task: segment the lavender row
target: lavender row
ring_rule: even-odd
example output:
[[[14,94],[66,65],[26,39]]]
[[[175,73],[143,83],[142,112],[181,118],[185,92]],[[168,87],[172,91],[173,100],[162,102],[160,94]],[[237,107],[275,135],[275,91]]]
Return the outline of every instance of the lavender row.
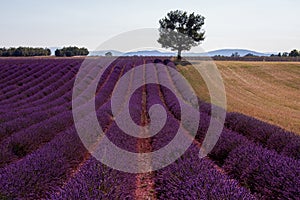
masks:
[[[233,130],[245,136],[249,139],[260,144],[269,149],[272,149],[286,156],[296,159],[300,159],[300,136],[295,135],[294,133],[288,132],[276,126],[263,122],[252,117],[246,116],[242,114],[238,113],[228,113],[227,116],[225,126],[232,130]]]
[[[2,78],[0,82],[1,86],[4,82],[5,83],[19,77],[20,76],[22,77],[30,74],[30,71],[33,70],[33,73],[37,72],[36,69],[32,69],[33,66],[34,68],[40,65],[40,63],[38,62],[33,62],[25,61],[25,63],[20,63],[20,61],[14,60],[10,60],[10,62],[5,64],[1,62],[1,70],[4,70],[4,73],[0,74],[2,75]]]
[[[41,84],[42,83],[52,83],[51,79],[56,78],[58,79],[64,75],[65,75],[65,71],[70,71],[67,67],[63,67],[63,65],[59,65],[49,64],[50,65],[43,68],[41,68],[43,66],[38,66],[40,67],[38,74],[33,74],[27,75],[25,80],[12,80],[14,84],[8,87],[3,88],[2,90],[5,94],[5,99],[13,97],[18,95],[20,91],[25,91],[29,89],[33,86],[37,86]],[[61,71],[58,74],[57,71]],[[60,70],[59,66],[60,67],[62,68]]]
[[[63,87],[57,90],[55,90],[54,95],[50,94],[47,99],[44,98],[43,104],[42,106],[36,105],[35,104],[31,106],[35,106],[33,108],[31,107],[22,111],[18,110],[17,112],[19,116],[22,116],[27,115],[34,112],[40,112],[44,110],[45,110],[45,108],[49,109],[53,109],[53,107],[57,107],[58,105],[63,106],[64,106],[68,109],[70,109],[71,105],[70,105],[72,89],[73,81],[66,86],[68,87]],[[11,113],[11,117],[10,118],[9,113],[5,112],[3,118],[10,119],[14,119],[16,114],[16,111],[15,113]],[[59,98],[55,100],[54,101],[51,97],[59,96],[60,94],[62,95],[64,95]]]
[[[45,111],[38,112],[34,112],[27,117],[18,116],[20,117],[16,118],[15,118],[9,121],[0,123],[0,141],[6,135],[10,135],[35,124],[51,118],[65,111],[62,107],[56,107]]]
[[[7,123],[2,123],[1,126],[5,135],[0,136],[2,137],[6,135],[10,135],[10,134],[15,132],[23,128],[25,128],[37,122],[40,122],[48,117],[50,118],[54,116],[52,115],[56,115],[63,111],[59,106],[58,109],[53,108],[44,114],[39,112],[38,113],[34,113],[28,118],[19,118],[14,120]],[[41,116],[42,115],[44,116]],[[18,124],[15,124],[16,123]]]
[[[230,129],[237,132],[245,136],[249,139],[258,143],[270,149],[274,149],[275,150],[283,155],[298,159],[300,158],[300,137],[294,134],[295,133],[288,132],[276,126],[263,122],[252,117],[246,116],[242,114],[238,113],[227,113],[226,121],[225,126]],[[211,110],[213,105],[200,101],[199,102],[200,108],[200,112],[206,113],[211,115]],[[171,105],[171,109],[177,118],[178,118],[180,108],[169,101],[167,105]],[[177,80],[176,75],[171,73],[171,80],[176,80]],[[176,81],[174,83],[176,88],[180,90],[181,84],[177,84]],[[163,92],[167,97],[169,92],[165,90],[167,89],[162,89]],[[162,75],[162,79],[166,79],[166,74]]]
[[[155,180],[156,184],[156,192],[158,196],[158,199],[176,199],[180,198],[189,199],[209,199],[213,198],[232,199],[232,198],[255,199],[255,197],[251,195],[249,191],[239,186],[237,182],[232,180],[215,169],[213,163],[205,159],[201,160],[197,156],[199,153],[199,148],[193,144],[188,151],[178,160],[169,166],[156,172]],[[153,137],[152,142],[154,150],[161,148],[172,140],[179,126],[178,121],[168,110],[166,110],[167,114],[167,118],[166,127]],[[161,104],[165,109],[168,109],[162,102],[159,95],[159,86],[149,84],[147,87],[147,92],[148,96],[147,100],[148,104],[147,105],[148,109],[155,104]],[[203,115],[202,121],[200,123],[197,135],[198,139],[202,139],[207,130],[209,119],[209,115]],[[146,69],[146,74],[151,74],[151,70]],[[165,96],[166,100],[172,96]]]
[[[52,138],[60,132],[63,131],[73,124],[73,118],[70,112],[66,112],[60,114],[57,116],[41,122],[34,125],[28,128],[15,133],[1,141],[0,146],[0,168],[11,162],[19,159],[36,150],[39,146],[52,140]]]
[[[40,143],[44,143],[50,141],[58,132],[62,131],[73,124],[73,120],[72,116],[71,111],[66,111],[68,112],[61,113],[56,116],[49,119],[41,122],[19,132],[14,134],[10,137],[1,142],[0,147],[2,150],[0,155],[1,159],[1,166],[2,166],[29,153],[33,151],[38,147]],[[10,136],[11,132],[6,131],[1,137]],[[103,99],[107,99],[108,97],[104,95],[105,98],[103,98],[103,93],[99,94]],[[81,107],[85,107],[82,104]],[[97,105],[100,106],[102,105]]]
[[[64,183],[57,191],[53,192],[49,199],[78,199],[76,198],[85,199],[134,199],[136,183],[136,179],[135,175],[119,171],[106,166],[98,161],[94,157],[90,157],[70,175]],[[107,130],[106,135],[114,144],[122,148],[130,151],[134,151],[136,147],[136,141],[134,140],[131,141],[121,136],[125,136],[115,123],[108,127],[105,127],[109,115],[104,116],[103,110],[98,116],[101,125]],[[109,106],[106,111],[109,112]]]
[[[20,91],[16,93],[18,94],[12,97],[7,99],[7,100],[2,101],[2,107],[9,105],[12,107],[27,107],[35,103],[35,101],[45,98],[50,94],[54,92],[65,85],[66,84],[73,79],[74,79],[75,75],[71,73],[70,73],[63,77],[55,77],[54,76],[52,80],[44,81],[43,83],[39,84],[29,83],[31,84],[27,86],[27,90],[26,88],[20,88]],[[15,102],[13,103],[10,102]],[[30,102],[29,104],[27,103]]]
[[[16,80],[17,81],[24,79],[30,75],[30,74],[34,74],[39,72],[41,70],[38,64],[36,63],[26,63],[28,64],[23,64],[20,66],[19,67],[15,66],[10,66],[10,69],[5,71],[7,72],[5,73],[0,74],[3,75],[1,79],[0,86],[1,90],[10,85],[16,84]],[[3,64],[1,64],[1,70],[3,70]]]
[[[39,149],[30,154],[23,159],[9,165],[4,168],[0,168],[0,194],[9,199],[40,199],[48,196],[55,191],[59,190],[63,183],[71,173],[73,168],[79,165],[83,161],[86,151],[77,135],[74,129],[62,133],[56,138]]]
[[[47,99],[44,98],[43,101],[40,100],[41,105],[35,103],[30,106],[34,106],[35,107],[30,107],[26,109],[24,108],[20,109],[19,107],[16,112],[12,113],[7,112],[3,113],[2,118],[2,122],[7,121],[11,122],[11,120],[15,121],[15,116],[18,115],[18,120],[20,120],[24,119],[25,121],[30,119],[32,115],[37,115],[34,113],[45,113],[48,117],[48,113],[52,113],[51,117],[54,114],[56,114],[61,110],[61,112],[72,109],[71,108],[71,100],[73,81],[72,81],[65,86],[67,87],[64,87],[57,89],[47,97]],[[56,96],[60,98],[55,99]],[[2,124],[2,127],[6,125]],[[58,111],[58,112],[54,112],[54,111]],[[31,115],[28,117],[26,116]]]
[[[56,84],[59,86],[54,87],[53,84],[52,82],[49,83],[49,87],[55,88],[55,93],[57,93],[57,91],[62,91],[59,89],[63,88],[65,93],[66,89],[68,91],[73,87],[73,80],[69,78],[74,78],[79,66],[80,65],[72,65],[70,62],[69,65],[71,66],[67,67],[60,67],[59,71],[65,78],[60,78],[63,80],[66,78],[65,76],[69,77],[68,79],[70,79],[68,82],[69,88],[63,87],[62,87],[64,83],[62,82],[60,83],[61,80],[57,81],[54,81],[55,84],[54,85]],[[42,95],[37,94],[37,98],[34,99],[29,102],[33,103],[35,101],[39,101],[43,100],[44,103],[46,98],[38,99],[44,96]],[[36,94],[36,92],[41,90],[44,89],[40,87],[36,87],[36,89],[34,88],[31,89],[31,92],[33,89],[34,93],[33,94]],[[44,91],[39,92],[39,93],[43,92],[44,93],[48,96],[49,95],[48,88],[45,88]],[[16,102],[20,105],[24,107],[24,104],[22,104],[22,102]],[[26,95],[32,98],[32,95],[31,93]],[[24,100],[28,101],[28,97]],[[65,70],[66,72],[65,72],[61,70]],[[67,71],[69,73],[66,73]],[[60,74],[59,73],[55,73],[58,74]],[[54,95],[52,94],[51,94],[52,96]],[[55,95],[58,96],[60,95]],[[65,63],[67,64],[69,63]],[[56,83],[57,82],[59,83]],[[36,106],[36,103],[35,104]]]
[[[50,195],[49,199],[109,199],[134,199],[135,185],[135,175],[115,170],[104,165],[98,161],[94,158],[90,158],[81,166],[79,171],[75,174],[60,188],[55,193]]]
[[[253,144],[244,144],[231,151],[223,166],[223,167],[227,173],[238,180],[243,185],[248,188],[253,192],[259,194],[261,199],[281,199],[285,198],[290,199],[296,199],[300,198],[300,187],[299,189],[300,181],[299,179],[300,175],[300,162],[290,158],[280,155],[275,152]]]
[[[229,199],[257,199],[248,190],[240,186],[238,182],[230,178],[225,174],[224,174],[217,169],[212,162],[206,159],[202,159],[198,158],[199,148],[193,144],[176,162],[156,172],[155,180],[156,186],[156,191],[158,199]]]
[[[28,62],[25,66],[23,65],[19,66],[15,66],[11,67],[16,69],[14,70],[22,70],[19,68],[23,68],[23,67],[27,70],[14,78],[12,77],[8,77],[6,78],[11,78],[5,82],[1,83],[1,88],[5,89],[2,87],[4,86],[16,85],[16,83],[21,83],[24,85],[30,82],[30,81],[34,81],[34,78],[40,78],[43,74],[48,73],[48,72],[53,70],[55,72],[62,70],[62,66],[65,67],[67,63],[47,62],[41,63],[37,63],[28,61]],[[72,63],[68,63],[70,64],[71,67],[72,65]]]
[[[226,159],[229,159],[228,155],[234,150],[240,146],[241,144],[245,145],[250,143],[247,139],[232,132],[226,132],[224,137],[223,133],[222,137],[211,155],[219,164],[223,164]],[[295,167],[298,164],[295,164],[296,160],[289,159],[290,165],[294,166],[293,170],[292,170],[291,174],[293,173],[298,174],[298,173]],[[267,198],[274,197],[274,194],[265,194],[264,191],[260,190],[258,194],[264,197],[264,198],[269,197]],[[285,174],[284,175],[285,170],[283,169],[279,169],[277,173],[280,173],[283,177],[287,177],[288,181],[290,176],[289,173]],[[291,197],[295,195],[294,188],[290,191],[286,191]],[[280,159],[274,159],[275,164],[277,162],[280,166]],[[292,184],[297,185],[298,183],[295,178],[292,182]],[[290,187],[289,183],[284,187]],[[267,186],[261,185],[259,186],[262,188]],[[257,192],[257,191],[251,189],[253,193]],[[287,159],[289,158],[283,157],[281,158],[283,159]],[[228,161],[229,165],[233,162]],[[280,183],[275,181],[273,181],[276,182],[272,184]],[[249,154],[250,156],[251,152],[249,149]],[[268,177],[268,179],[272,179],[272,177]],[[237,156],[239,151],[236,151]],[[279,156],[279,155],[275,153],[274,155]],[[247,164],[251,163],[251,161],[250,160]],[[262,166],[266,164],[264,163],[263,162]],[[264,151],[268,151],[266,150],[264,149]],[[251,174],[248,176],[252,176]],[[275,172],[273,173],[276,173],[276,169]],[[246,156],[245,154],[244,157]],[[275,191],[277,190],[276,188]],[[280,191],[279,194],[280,196]]]
[[[131,174],[112,169],[102,164],[93,158],[89,158],[80,168],[66,183],[59,191],[52,195],[52,198],[59,199],[71,199],[75,198],[92,199],[113,198],[132,199],[134,198],[135,186],[135,176]],[[136,152],[136,145],[137,143],[136,138],[130,137],[121,131],[114,121],[109,128],[105,127],[105,122],[108,118],[104,116],[104,112],[111,116],[111,111],[110,102],[108,102],[105,111],[99,112],[98,118],[101,126],[105,130],[107,130],[106,135],[114,144],[128,151]],[[123,94],[125,98],[130,90],[130,84],[128,89],[126,85],[120,85],[125,93]],[[140,113],[133,112],[132,114],[141,118]],[[139,96],[140,98],[141,90],[134,93]],[[133,101],[138,100],[140,102],[141,98],[135,99],[133,96]],[[134,106],[141,105],[137,101]]]
[[[258,120],[254,118],[250,117],[237,113],[228,113],[227,116],[225,125],[229,128],[240,133],[245,136],[249,139],[259,143],[265,146],[270,149],[273,149],[282,154],[296,159],[300,159],[300,137],[295,135],[294,133],[288,132],[278,127],[266,123]],[[203,102],[199,101],[200,107],[200,112],[211,114],[211,110],[213,105]],[[176,117],[178,119],[180,107],[175,105],[171,100],[166,99],[168,105],[171,105],[171,109]],[[178,80],[175,73],[171,73],[173,71],[170,71],[171,77],[171,81],[172,80]],[[174,87],[180,89],[183,85],[175,81],[174,82]],[[166,91],[165,87],[162,90],[165,95],[163,96],[169,96],[170,91]],[[160,75],[161,79],[166,79],[167,75],[164,73]],[[182,91],[179,92],[182,93]]]
[[[274,151],[264,148],[260,145],[250,141],[245,137],[235,132],[225,129],[224,130],[220,138],[213,150],[209,155],[218,165],[222,166],[229,175],[238,180],[244,186],[249,188],[252,192],[265,199],[271,199],[278,196],[283,197],[288,196],[292,197],[296,195],[295,191],[299,191],[295,185],[299,185],[299,180],[296,178],[300,171],[299,162],[291,158],[281,155]]]
[[[34,74],[33,77],[32,77],[34,81],[30,82],[27,84],[20,87],[19,86],[17,90],[18,91],[14,90],[10,93],[11,98],[6,100],[7,101],[3,101],[3,103],[7,102],[8,103],[11,101],[17,100],[17,102],[12,104],[12,106],[17,103],[17,105],[22,105],[27,102],[24,100],[30,100],[31,103],[37,99],[39,99],[41,95],[38,94],[44,94],[41,96],[45,96],[48,95],[47,89],[51,91],[52,92],[67,83],[75,77],[75,76],[74,72],[70,70],[66,67],[64,68],[60,70],[58,70],[62,73],[58,73],[55,71],[54,75],[51,75],[51,70],[47,73],[40,77],[41,79],[34,78]],[[66,71],[64,73],[63,69]],[[19,92],[22,91],[22,93]],[[43,78],[46,77],[48,78]]]
[[[50,141],[46,143],[40,143],[39,148],[27,155],[22,159],[7,165],[3,168],[0,168],[0,178],[1,176],[0,185],[1,185],[0,194],[7,198],[16,198],[37,199],[49,197],[60,189],[68,178],[72,175],[74,170],[84,161],[88,154],[77,134],[75,129],[73,126],[68,129],[55,135],[55,137]],[[100,122],[105,128],[110,124],[109,116],[104,117],[105,108],[101,109],[98,111]],[[33,139],[37,139],[34,136]]]
[[[159,85],[159,92],[163,101],[170,112],[177,120],[182,121],[184,127],[186,128],[189,133],[197,137],[200,141],[200,136],[203,140],[203,135],[206,133],[210,119],[204,111],[203,113],[203,104],[197,99],[190,99],[187,101],[182,97],[181,92],[178,92],[167,70],[160,67],[156,67],[156,71],[154,72],[157,76],[157,80],[164,85],[170,86],[169,88]],[[195,124],[197,119],[200,119],[199,123],[198,130],[196,130],[193,124]],[[194,101],[198,101],[198,106],[196,106]],[[186,119],[182,120],[181,115]],[[180,113],[182,109],[185,113]],[[201,135],[198,131],[202,131]],[[196,131],[199,133],[195,135]],[[187,96],[193,96],[188,94]]]

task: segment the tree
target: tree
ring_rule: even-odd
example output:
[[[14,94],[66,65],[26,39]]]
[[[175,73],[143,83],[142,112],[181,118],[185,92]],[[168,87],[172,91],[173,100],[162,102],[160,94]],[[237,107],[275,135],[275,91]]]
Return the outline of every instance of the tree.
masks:
[[[288,57],[289,53],[287,52],[283,52],[282,55],[282,57]]]
[[[51,55],[51,50],[47,48],[45,49],[46,51],[46,55],[49,56]]]
[[[233,53],[232,53],[231,57],[240,57],[239,53],[237,52]]]
[[[110,57],[113,55],[112,52],[107,52],[106,51],[105,56]]]
[[[62,54],[61,50],[57,49],[55,51],[55,56],[59,56],[57,57],[62,56]]]
[[[299,50],[298,52],[295,48],[294,50],[292,50],[289,54],[290,57],[296,57],[300,56]]]
[[[0,56],[16,56],[20,57],[27,56],[47,56],[51,55],[51,50],[47,48],[42,48],[24,47],[20,47],[16,48],[12,47],[7,49],[5,48],[0,49]]]
[[[251,53],[247,53],[249,54],[244,55],[244,57],[255,57],[255,55]]]
[[[65,57],[80,56],[85,56],[89,54],[89,51],[85,48],[80,48],[73,46],[75,47],[64,47],[61,49],[56,49],[55,54],[55,56],[62,57],[67,56]]]
[[[184,11],[177,10],[175,11],[170,11],[167,16],[160,20],[159,21],[160,26],[159,31],[159,37],[158,41],[162,46],[164,48],[171,48],[172,51],[178,51],[177,57],[180,61],[181,57],[181,52],[185,50],[189,51],[192,47],[197,46],[205,39],[204,36],[205,32],[201,29],[204,24],[204,17],[200,15],[195,15],[194,13],[188,14]]]

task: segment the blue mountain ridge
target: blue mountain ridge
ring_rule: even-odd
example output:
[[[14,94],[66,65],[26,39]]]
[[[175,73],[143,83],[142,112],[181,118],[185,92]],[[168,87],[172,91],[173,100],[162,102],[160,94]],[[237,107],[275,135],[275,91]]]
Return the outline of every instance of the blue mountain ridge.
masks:
[[[210,51],[203,53],[188,52],[184,52],[183,51],[182,56],[219,56],[217,55],[224,56],[230,56],[234,53],[238,53],[240,56],[244,56],[248,54],[252,54],[256,56],[269,56],[272,54],[268,53],[263,53],[245,49],[221,49],[217,50]],[[102,50],[100,51],[90,51],[89,57],[90,56],[104,56],[106,52],[110,52],[115,56],[176,56],[176,52],[163,52],[156,50],[145,50],[129,52],[124,53],[120,51],[112,50]]]

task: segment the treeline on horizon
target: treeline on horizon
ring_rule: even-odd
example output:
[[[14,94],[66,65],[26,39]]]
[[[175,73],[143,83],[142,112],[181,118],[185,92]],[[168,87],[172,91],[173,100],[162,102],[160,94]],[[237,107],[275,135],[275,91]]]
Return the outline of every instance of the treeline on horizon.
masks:
[[[269,56],[257,56],[250,53],[243,56],[239,56],[238,52],[234,53],[230,56],[225,56],[219,55],[210,57],[215,60],[234,60],[257,61],[261,61],[259,60],[268,61],[300,61],[300,51],[295,49],[290,52],[291,53],[285,52],[276,54],[272,54]],[[29,47],[19,47],[17,48],[13,47],[8,48],[0,48],[0,57],[19,57],[42,56],[51,56],[51,51],[49,48]],[[81,48],[74,46],[64,47],[60,49],[56,49],[54,53],[56,57],[64,57],[83,56],[87,56],[89,53],[88,49],[83,47]],[[109,56],[114,56],[110,52],[109,52],[105,54],[106,57],[110,53]],[[198,56],[194,59],[199,58]]]
[[[22,57],[41,56],[51,56],[51,51],[49,48],[29,47],[20,47],[14,48],[16,47],[11,47],[9,48],[0,48],[0,56],[3,57]],[[73,47],[69,46],[71,47],[64,47],[61,49],[56,49],[55,54],[55,56],[59,57],[63,57],[82,56],[86,56],[90,53],[89,52],[87,48],[79,48],[75,46]]]
[[[286,56],[287,57],[271,56],[250,56],[236,57],[215,56],[211,57],[202,57],[204,58],[198,57],[193,57],[188,59],[197,60],[209,60],[211,59],[217,61],[258,61],[277,62],[300,62],[300,56],[296,57],[292,57]]]
[[[14,48],[16,47],[12,47],[8,48],[0,48],[0,56],[5,57],[21,57],[38,56],[50,56],[51,54],[51,50],[47,48],[26,47],[22,47]]]
[[[299,51],[295,49],[290,52],[291,53],[285,52],[276,54],[272,54],[269,56],[260,56],[254,55],[250,53],[243,56],[241,56],[237,53],[239,52],[234,53],[230,56],[223,56],[219,55],[215,56],[212,57],[213,60],[219,60],[238,61],[300,61],[300,51]]]
[[[73,47],[64,47],[61,49],[56,49],[55,54],[55,56],[60,57],[64,57],[81,56],[87,56],[89,53],[88,49],[83,47],[81,48],[79,48],[75,46]]]

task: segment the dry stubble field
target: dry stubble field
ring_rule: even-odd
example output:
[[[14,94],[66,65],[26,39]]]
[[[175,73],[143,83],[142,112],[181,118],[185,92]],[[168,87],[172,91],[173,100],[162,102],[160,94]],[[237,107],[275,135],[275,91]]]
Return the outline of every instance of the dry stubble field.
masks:
[[[254,62],[232,61],[215,61],[216,64],[221,74],[224,81],[226,91],[227,103],[227,108],[229,112],[239,112],[279,126],[287,130],[300,134],[300,62]],[[202,79],[193,67],[186,66],[179,66],[180,72],[186,77],[193,87],[198,96],[207,101],[209,100],[207,89]],[[195,66],[201,62],[196,60],[193,64]]]

